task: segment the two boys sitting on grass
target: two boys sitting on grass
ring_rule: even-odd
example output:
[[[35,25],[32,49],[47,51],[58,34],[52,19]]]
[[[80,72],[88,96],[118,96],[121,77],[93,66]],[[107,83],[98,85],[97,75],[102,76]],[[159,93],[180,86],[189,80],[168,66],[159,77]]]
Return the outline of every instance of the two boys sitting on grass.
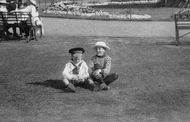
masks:
[[[103,90],[109,90],[110,88],[108,85],[114,81],[118,79],[118,75],[115,73],[110,74],[111,66],[111,59],[106,53],[107,50],[111,50],[110,49],[105,43],[106,42],[97,42],[94,47],[95,51],[96,51],[96,55],[92,57],[91,62],[89,66],[89,69],[85,61],[82,60],[83,53],[86,51],[82,48],[73,48],[69,50],[69,52],[71,55],[71,61],[70,61],[66,64],[64,69],[63,72],[63,82],[66,86],[66,90],[68,90],[72,92],[76,92],[75,86],[85,85],[90,89],[94,91]]]

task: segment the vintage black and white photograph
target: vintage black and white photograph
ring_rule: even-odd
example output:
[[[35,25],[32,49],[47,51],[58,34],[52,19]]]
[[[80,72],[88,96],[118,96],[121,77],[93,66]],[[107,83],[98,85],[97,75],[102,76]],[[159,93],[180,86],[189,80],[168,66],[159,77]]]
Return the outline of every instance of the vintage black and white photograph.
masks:
[[[0,0],[0,122],[190,122],[190,0]]]

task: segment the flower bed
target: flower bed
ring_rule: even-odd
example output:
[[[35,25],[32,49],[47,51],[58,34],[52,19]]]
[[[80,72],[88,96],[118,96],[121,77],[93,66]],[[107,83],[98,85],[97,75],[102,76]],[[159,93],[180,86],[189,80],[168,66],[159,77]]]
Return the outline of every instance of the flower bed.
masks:
[[[45,17],[46,16],[53,16],[73,18],[79,18],[92,19],[96,19],[113,20],[151,20],[151,16],[146,14],[142,15],[130,14],[111,14],[107,12],[100,10],[94,9],[90,7],[79,4],[75,2],[71,2],[61,1],[49,6],[48,7],[46,11],[43,11]]]

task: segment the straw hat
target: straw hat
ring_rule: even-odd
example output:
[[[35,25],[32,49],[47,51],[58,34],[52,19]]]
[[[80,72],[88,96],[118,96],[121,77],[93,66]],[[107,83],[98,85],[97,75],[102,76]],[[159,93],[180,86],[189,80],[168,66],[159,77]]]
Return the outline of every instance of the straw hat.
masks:
[[[9,4],[5,1],[7,0],[1,0],[0,3],[1,4]]]
[[[99,41],[100,42],[96,42],[94,48],[98,47],[102,47],[109,50],[110,48],[111,47],[107,46],[105,42]]]
[[[37,4],[36,0],[29,0],[29,2],[30,2],[36,6]]]

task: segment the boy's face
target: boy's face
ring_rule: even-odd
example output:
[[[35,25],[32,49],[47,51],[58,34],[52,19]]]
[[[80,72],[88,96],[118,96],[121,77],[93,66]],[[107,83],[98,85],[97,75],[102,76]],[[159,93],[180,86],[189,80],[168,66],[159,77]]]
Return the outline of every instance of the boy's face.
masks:
[[[0,4],[0,12],[2,10],[3,11],[6,7],[6,5],[2,4]]]
[[[102,47],[97,47],[95,48],[97,56],[103,56],[105,53],[105,49]]]
[[[82,59],[83,54],[81,53],[75,53],[71,55],[73,61],[76,63],[80,62]]]

